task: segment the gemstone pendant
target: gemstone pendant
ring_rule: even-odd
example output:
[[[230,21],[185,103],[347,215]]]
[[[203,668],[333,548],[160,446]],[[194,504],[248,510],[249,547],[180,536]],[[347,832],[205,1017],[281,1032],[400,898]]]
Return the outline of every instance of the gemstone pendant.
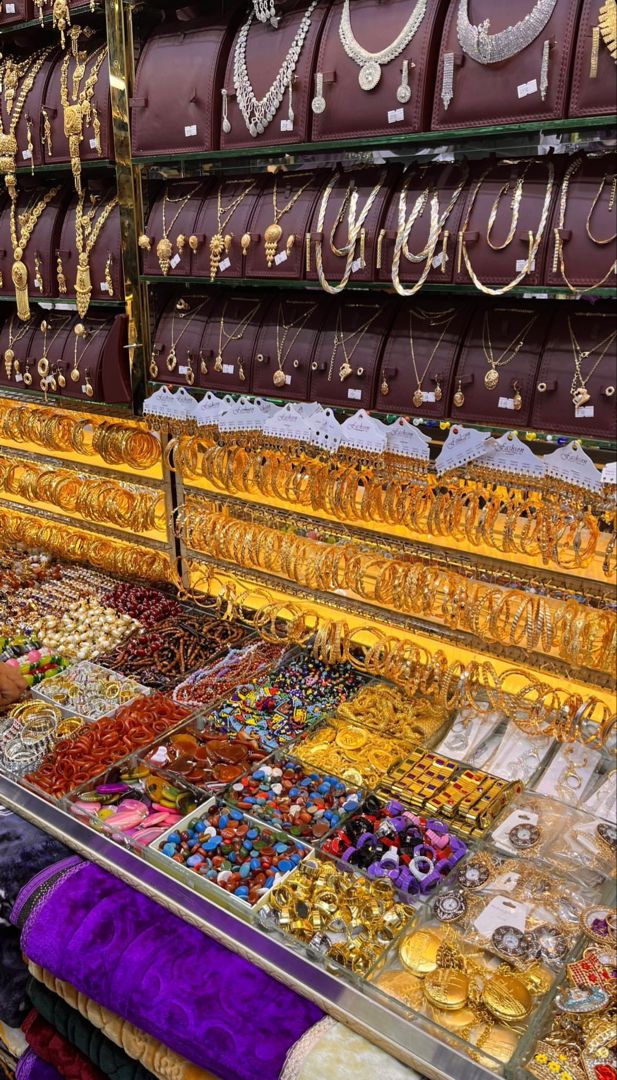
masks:
[[[359,75],[359,83],[362,90],[369,91],[375,88],[379,83],[381,79],[381,66],[375,61],[370,61],[362,66]]]

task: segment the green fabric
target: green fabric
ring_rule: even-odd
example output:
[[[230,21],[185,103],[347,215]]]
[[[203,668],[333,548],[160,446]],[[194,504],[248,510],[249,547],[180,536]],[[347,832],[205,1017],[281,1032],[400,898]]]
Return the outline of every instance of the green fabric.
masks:
[[[33,1005],[44,1019],[60,1034],[79,1050],[110,1080],[154,1080],[153,1075],[138,1062],[131,1058],[96,1028],[78,1012],[36,980],[30,976],[28,984],[28,995]]]

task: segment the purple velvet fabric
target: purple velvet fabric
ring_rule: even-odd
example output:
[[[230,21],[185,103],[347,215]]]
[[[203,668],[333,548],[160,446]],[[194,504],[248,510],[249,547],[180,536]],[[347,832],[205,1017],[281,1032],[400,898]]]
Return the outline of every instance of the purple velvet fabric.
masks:
[[[40,900],[32,890],[17,899],[12,918],[23,925],[21,944],[26,956],[195,1063],[227,1080],[278,1080],[289,1048],[323,1015],[319,1009],[254,966],[93,864],[83,863],[70,869],[51,886],[43,881]]]
[[[60,1073],[50,1064],[44,1061],[32,1050],[28,1049],[24,1055],[19,1059],[15,1074],[16,1080],[62,1080]]]

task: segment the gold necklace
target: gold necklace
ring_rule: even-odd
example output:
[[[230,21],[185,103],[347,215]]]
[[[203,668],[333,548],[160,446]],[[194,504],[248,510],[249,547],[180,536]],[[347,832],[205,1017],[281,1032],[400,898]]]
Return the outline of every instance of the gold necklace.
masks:
[[[173,247],[169,234],[178,218],[186,206],[199,190],[199,183],[186,194],[178,198],[170,198],[167,187],[164,193],[162,207],[162,236],[156,247],[156,255],[163,275],[167,276],[170,270]],[[168,227],[166,219],[167,204],[178,204],[178,208]],[[142,248],[150,249],[150,242],[147,236],[142,235],[139,239],[139,243]],[[177,239],[178,254],[181,255],[184,247],[185,237],[181,234]]]
[[[498,368],[507,366],[518,354],[524,346],[526,337],[531,328],[537,320],[538,315],[524,310],[512,309],[516,314],[531,315],[531,317],[508,345],[504,348],[498,358],[494,357],[490,328],[490,314],[487,310],[484,315],[482,341],[484,354],[489,366],[484,376],[484,384],[487,390],[496,390],[500,380]],[[496,309],[497,314],[503,309]]]
[[[223,234],[235,212],[255,187],[255,180],[249,181],[237,180],[239,181],[222,181],[219,185],[217,195],[217,230],[210,240],[210,273],[211,281],[215,280],[223,254],[230,251],[233,238],[233,234]],[[234,184],[245,184],[245,188],[228,206],[224,206],[222,200],[223,187],[225,183]]]
[[[343,312],[341,308],[338,313],[337,322],[327,379],[328,383],[332,381],[334,366],[339,348],[343,350],[344,360],[339,369],[339,378],[342,383],[354,373],[351,363],[357,349],[368,331],[381,312],[381,308],[379,306],[372,316],[359,328],[345,335],[342,326]],[[347,347],[351,341],[355,341],[350,353]],[[363,305],[354,305],[358,308]]]
[[[290,211],[312,182],[312,176],[290,199],[283,208],[279,209],[277,204],[278,184],[278,176],[275,176],[272,196],[273,202],[274,222],[266,228],[264,235],[264,246],[267,265],[270,269],[276,256],[279,243],[282,237],[283,231],[279,223],[286,213]],[[292,233],[288,238],[286,247],[287,255],[291,252],[296,238]]]
[[[410,171],[404,183],[399,197],[398,224],[392,266],[392,281],[397,294],[405,296],[412,296],[422,288],[431,271],[439,237],[443,236],[442,249],[442,266],[445,273],[447,254],[447,250],[450,234],[444,227],[466,184],[469,174],[469,164],[463,163],[460,167],[459,180],[446,207],[439,213],[439,191],[433,186],[427,187],[417,198],[409,216],[407,216],[407,200],[409,187],[414,173]],[[408,243],[412,228],[429,204],[430,199],[430,225],[427,243],[423,251],[416,256],[409,251]],[[408,261],[425,263],[418,280],[408,289],[403,286],[400,280],[400,262],[403,254]],[[378,249],[378,263],[381,262]]]
[[[608,335],[605,339],[590,349],[582,350],[572,326],[572,317],[568,316],[568,325],[574,360],[575,372],[572,381],[570,392],[575,408],[580,408],[590,401],[591,396],[587,389],[587,384],[597,369],[609,349],[617,338],[617,330]],[[582,363],[599,350],[601,351],[594,365],[584,378],[582,371]]]
[[[61,67],[61,77],[60,94],[64,120],[64,134],[68,141],[72,173],[77,193],[81,195],[81,173],[80,144],[83,138],[84,125],[92,125],[99,156],[102,152],[100,141],[100,122],[96,109],[93,109],[92,100],[100,70],[108,54],[107,45],[102,45],[88,57],[86,53],[77,51],[77,42],[83,28],[75,27],[71,32],[73,47],[72,52],[67,51]],[[72,77],[72,102],[69,95],[68,80],[69,67],[72,55],[75,60],[75,67]],[[79,88],[89,59],[91,63],[91,71],[82,89]]]
[[[80,378],[80,365],[82,360],[93,341],[101,331],[105,324],[101,323],[94,332],[89,332],[82,323],[78,323],[74,328],[75,341],[74,346],[73,367],[69,376],[73,382],[78,382]],[[89,380],[89,372],[86,368],[85,377],[85,385],[83,391],[85,395],[91,398],[94,392]],[[87,337],[88,339],[81,352],[78,358],[77,353],[78,345],[80,337]]]
[[[531,159],[515,181],[510,203],[511,213],[511,224],[505,240],[500,244],[495,244],[491,239],[492,232],[502,200],[506,195],[510,195],[512,188],[512,180],[508,180],[501,188],[494,201],[489,216],[486,235],[488,245],[494,251],[501,251],[506,249],[514,238],[518,225],[521,203],[526,176],[533,163]]]
[[[37,371],[41,379],[40,389],[46,389],[48,384],[47,381],[43,386],[43,381],[48,376],[50,366],[49,364],[48,353],[61,332],[64,330],[70,321],[71,315],[63,319],[60,325],[49,344],[47,342],[47,335],[50,328],[46,318],[41,323],[41,329],[43,333],[43,352],[37,363]],[[64,375],[60,372],[57,379],[59,385],[62,389],[67,384]],[[56,380],[52,372],[50,383],[52,393],[56,388]]]
[[[583,294],[602,286],[609,278],[617,272],[617,258],[602,279],[589,286],[583,287],[572,284],[566,272],[564,246],[562,235],[564,229],[568,202],[570,185],[574,177],[583,164],[583,158],[578,158],[570,164],[565,173],[561,184],[558,226],[554,230],[554,248],[552,269],[555,274],[559,271],[564,282],[571,291],[578,294]],[[586,231],[590,241],[600,245],[614,243],[615,236],[602,240],[598,240],[591,234],[591,218],[604,189],[607,179],[605,174],[592,204],[586,223]],[[612,185],[609,200],[609,211],[614,210],[617,191],[617,177],[611,176]]]
[[[613,60],[617,62],[617,4],[616,0],[605,0],[600,9],[598,17],[598,21],[601,35],[608,50]]]
[[[98,219],[96,219],[97,207],[95,203],[92,210],[85,216],[83,212],[86,193],[82,192],[78,199],[75,215],[76,243],[76,249],[78,253],[78,262],[75,285],[76,303],[80,317],[84,318],[88,310],[92,293],[92,285],[89,258],[104,225],[113,210],[118,204],[118,198],[114,194],[100,209]]]
[[[358,195],[356,184],[353,178],[348,185],[344,201],[331,234],[331,246],[334,254],[346,255],[346,263],[344,273],[338,285],[333,286],[326,280],[323,263],[323,234],[326,214],[332,192],[341,174],[335,172],[325,189],[322,198],[318,217],[315,253],[316,264],[319,281],[323,289],[331,295],[338,295],[347,285],[351,275],[357,244],[360,239],[360,260],[364,263],[365,223],[386,180],[387,174],[386,170],[382,170],[378,176],[377,181],[366,200],[360,215],[356,218]],[[338,250],[334,245],[334,235],[338,226],[341,222],[347,202],[349,202],[348,225],[348,241],[344,248]]]
[[[18,217],[16,207],[16,200],[11,200],[10,215],[10,229],[13,252],[12,279],[15,291],[18,317],[24,321],[30,319],[30,312],[28,292],[28,270],[23,260],[24,253],[36,224],[47,206],[60,191],[60,184],[49,190],[33,207],[29,207]]]
[[[422,385],[435,357],[439,350],[448,329],[456,315],[456,310],[452,309],[448,312],[438,313],[437,321],[433,323],[431,314],[418,309],[409,311],[409,342],[412,364],[417,386],[412,398],[415,408],[421,407],[425,400]],[[442,333],[429,356],[428,360],[421,375],[419,374],[416,362],[414,338],[413,333],[413,319],[415,314],[423,323],[428,321],[431,326],[443,326]],[[436,381],[435,400],[440,401],[443,395],[439,375]]]
[[[4,175],[6,185],[12,200],[16,197],[15,161],[17,149],[16,129],[26,101],[38,73],[53,49],[52,45],[35,53],[20,65],[8,58],[4,60],[1,75],[4,99],[9,117],[9,130],[5,133],[3,123],[2,112],[0,109],[0,170]],[[15,101],[18,83],[21,77],[23,80]]]
[[[273,374],[273,383],[278,389],[286,384],[284,366],[302,330],[311,316],[317,308],[316,304],[308,305],[308,311],[301,313],[300,317],[287,325],[284,316],[283,303],[280,302],[276,331],[277,369]],[[285,353],[284,352],[288,333],[298,327]]]
[[[240,341],[244,335],[246,329],[259,307],[260,300],[253,306],[247,315],[240,322],[236,330],[230,334],[225,329],[224,323],[229,301],[225,301],[219,324],[219,338],[218,349],[214,364],[215,371],[220,373],[223,369],[223,356],[226,349],[232,341]],[[245,378],[242,365],[240,365],[240,378],[243,382]]]
[[[18,332],[14,336],[13,331],[15,315],[12,313],[9,328],[9,344],[4,353],[4,360],[7,379],[11,379],[14,367],[15,374],[19,374],[19,361],[15,359],[14,345],[27,333],[30,328],[29,323],[19,328]]]
[[[176,368],[177,362],[177,347],[185,334],[196,317],[209,301],[209,297],[200,302],[190,314],[190,316],[179,334],[178,338],[175,338],[175,323],[177,308],[175,308],[172,316],[170,349],[166,359],[167,368],[171,372]],[[180,318],[185,317],[180,314]],[[156,373],[158,375],[158,367]]]

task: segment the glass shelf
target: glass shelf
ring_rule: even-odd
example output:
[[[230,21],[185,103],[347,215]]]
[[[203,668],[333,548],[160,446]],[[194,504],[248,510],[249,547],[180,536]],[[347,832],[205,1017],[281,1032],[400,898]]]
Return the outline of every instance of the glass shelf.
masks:
[[[33,173],[30,165],[20,166],[16,167],[16,174],[21,177],[26,175],[31,176],[35,179],[41,173],[51,174],[55,173],[64,172],[71,173],[72,169],[70,161],[36,165]],[[108,159],[95,159],[93,160],[83,160],[81,163],[82,172],[86,171],[90,172],[100,170],[106,170],[115,169],[115,162]]]

